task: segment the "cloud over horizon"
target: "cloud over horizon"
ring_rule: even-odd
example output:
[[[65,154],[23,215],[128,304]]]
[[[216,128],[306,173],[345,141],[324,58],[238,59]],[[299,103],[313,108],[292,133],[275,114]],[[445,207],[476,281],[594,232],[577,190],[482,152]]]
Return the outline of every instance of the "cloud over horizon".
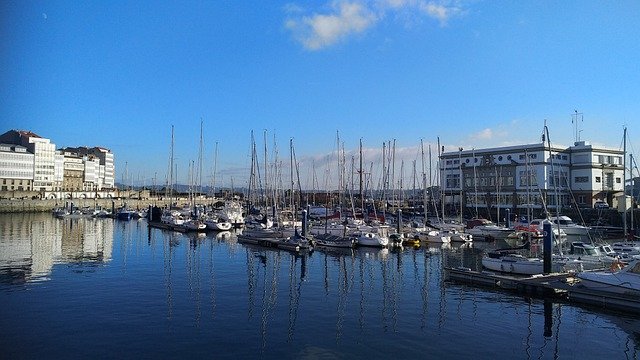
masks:
[[[316,51],[332,46],[354,35],[364,33],[384,19],[388,13],[404,11],[417,12],[438,21],[441,26],[445,26],[451,18],[462,15],[464,11],[458,1],[443,0],[435,1],[411,0],[390,0],[368,1],[346,0],[335,0],[330,3],[326,12],[313,11],[310,15],[302,15],[306,10],[295,4],[289,4],[285,7],[285,11],[290,16],[285,23],[286,29],[290,31],[295,39],[307,50]]]

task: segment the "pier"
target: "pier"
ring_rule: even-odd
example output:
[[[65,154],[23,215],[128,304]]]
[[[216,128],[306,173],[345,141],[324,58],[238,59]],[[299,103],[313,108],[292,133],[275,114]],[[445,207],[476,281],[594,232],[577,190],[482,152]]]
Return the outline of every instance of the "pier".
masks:
[[[580,285],[578,280],[573,273],[559,273],[544,275],[536,275],[528,277],[521,277],[485,271],[474,271],[468,268],[459,267],[455,268],[445,267],[445,281],[493,288],[513,292],[527,296],[550,298],[571,303],[594,306],[604,309],[613,310],[629,313],[640,314],[640,298],[631,296],[587,289]]]

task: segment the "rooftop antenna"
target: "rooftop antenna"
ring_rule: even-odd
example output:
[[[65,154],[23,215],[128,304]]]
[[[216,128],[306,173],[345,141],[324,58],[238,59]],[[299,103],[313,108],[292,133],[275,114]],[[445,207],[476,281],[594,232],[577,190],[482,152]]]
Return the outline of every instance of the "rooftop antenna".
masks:
[[[574,112],[572,115],[572,123],[574,127],[575,137],[575,142],[579,142],[580,140],[580,134],[581,130],[579,130],[579,123],[583,122],[583,113],[579,113],[578,110],[574,110]]]

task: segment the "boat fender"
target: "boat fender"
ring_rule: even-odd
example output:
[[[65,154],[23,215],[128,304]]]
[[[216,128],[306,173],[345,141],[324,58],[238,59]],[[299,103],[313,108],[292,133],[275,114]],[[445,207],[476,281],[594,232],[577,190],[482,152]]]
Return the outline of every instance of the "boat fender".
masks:
[[[610,267],[611,272],[615,272],[621,270],[623,266],[619,259],[617,259],[613,261]]]

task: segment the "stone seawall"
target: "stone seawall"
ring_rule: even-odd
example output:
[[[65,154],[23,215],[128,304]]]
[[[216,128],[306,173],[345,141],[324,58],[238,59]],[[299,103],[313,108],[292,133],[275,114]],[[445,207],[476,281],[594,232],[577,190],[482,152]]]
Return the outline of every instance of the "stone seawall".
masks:
[[[0,199],[0,213],[35,212],[49,212],[56,208],[64,206],[69,207],[70,203],[75,207],[79,207],[102,208],[107,209],[118,208],[126,204],[128,208],[139,209],[144,209],[151,205],[165,206],[170,204],[167,199],[160,199],[148,198],[146,199],[68,199],[63,200],[57,199],[48,199],[44,200],[36,199]],[[180,205],[190,203],[186,197],[176,200],[174,198],[174,202]],[[200,199],[195,202],[201,204],[211,204],[211,199]]]

